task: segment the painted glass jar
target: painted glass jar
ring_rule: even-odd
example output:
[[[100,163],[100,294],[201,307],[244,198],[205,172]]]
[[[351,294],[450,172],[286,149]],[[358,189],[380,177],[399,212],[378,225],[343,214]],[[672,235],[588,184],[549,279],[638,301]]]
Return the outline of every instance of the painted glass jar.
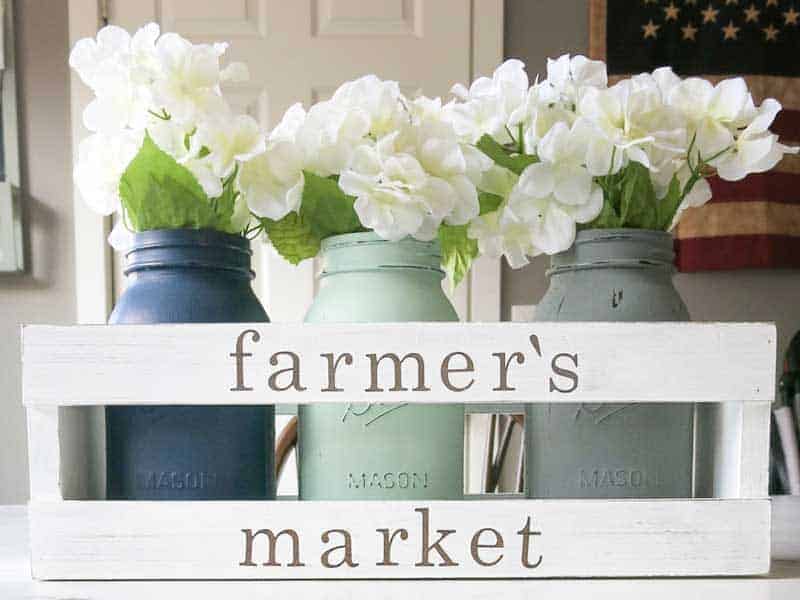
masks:
[[[464,411],[461,405],[425,406],[375,403],[371,404],[336,404],[299,407],[299,492],[302,499],[316,500],[413,499],[458,499],[463,497],[463,457]],[[437,242],[423,242],[408,238],[397,242],[384,241],[371,232],[334,236],[323,241],[319,290],[306,318],[307,322],[369,323],[425,321],[457,321],[457,314],[440,286],[444,275],[440,267],[440,254]],[[406,360],[403,377],[413,376],[407,386],[415,386],[417,371],[413,357]]]
[[[594,498],[687,497],[691,496],[693,440],[693,404],[590,404],[528,405],[526,422],[526,477],[529,496],[539,498]],[[690,315],[672,282],[674,254],[672,236],[662,231],[624,229],[582,230],[570,250],[552,257],[549,288],[536,309],[535,321],[687,321]]]
[[[150,407],[106,407],[107,495],[109,499],[186,500],[212,499],[268,499],[274,497],[273,450],[274,426],[274,408],[270,406],[198,406],[177,405]],[[250,267],[251,252],[248,240],[243,237],[210,230],[153,230],[135,234],[132,248],[127,252],[125,272],[128,284],[108,321],[113,324],[268,322],[268,317],[250,286],[254,275]]]

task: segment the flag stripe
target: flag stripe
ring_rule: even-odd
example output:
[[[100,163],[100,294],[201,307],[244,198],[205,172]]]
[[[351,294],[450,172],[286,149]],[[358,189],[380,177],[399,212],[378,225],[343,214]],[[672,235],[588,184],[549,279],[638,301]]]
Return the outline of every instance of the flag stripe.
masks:
[[[764,201],[753,201],[749,202],[725,203],[711,203],[703,207],[686,210],[678,226],[677,236],[681,239],[696,237],[719,237],[741,235],[764,235],[771,234],[785,236],[800,236],[800,204],[782,204]]]
[[[752,268],[800,268],[800,237],[792,236],[760,235],[749,235],[745,236],[713,237],[703,237],[675,240],[676,267],[683,272],[691,272],[695,271]]]
[[[717,177],[712,177],[709,181],[712,191],[712,203],[736,202],[762,200],[785,204],[800,204],[800,173],[795,173],[780,171],[774,171],[767,173],[752,174],[743,180],[733,182],[722,180]]]
[[[783,143],[792,144],[797,144],[800,140],[800,110],[783,107],[785,108],[777,115],[775,120],[772,125],[771,130],[779,135]]]

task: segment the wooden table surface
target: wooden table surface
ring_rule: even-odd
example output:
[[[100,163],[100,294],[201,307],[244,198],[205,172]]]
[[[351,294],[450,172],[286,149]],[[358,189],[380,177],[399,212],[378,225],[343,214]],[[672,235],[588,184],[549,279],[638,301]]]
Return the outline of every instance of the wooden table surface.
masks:
[[[291,600],[339,600],[365,598],[371,600],[401,599],[406,600],[489,600],[555,599],[564,600],[587,598],[594,600],[614,599],[659,600],[723,599],[728,600],[800,600],[800,562],[775,561],[770,576],[749,578],[671,579],[532,580],[406,581],[311,581],[285,582],[259,581],[199,581],[39,582],[31,580],[28,553],[27,514],[24,506],[0,506],[0,600],[236,600],[279,600],[285,598]]]

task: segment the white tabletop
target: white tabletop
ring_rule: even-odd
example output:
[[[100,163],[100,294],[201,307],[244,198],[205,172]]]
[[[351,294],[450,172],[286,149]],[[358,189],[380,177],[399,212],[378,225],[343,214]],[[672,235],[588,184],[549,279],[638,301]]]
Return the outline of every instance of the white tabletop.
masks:
[[[45,582],[31,581],[28,554],[28,532],[26,509],[20,506],[0,507],[0,600],[183,600],[249,600],[270,599],[312,600],[316,598],[331,600],[366,598],[373,600],[400,598],[404,600],[490,600],[511,600],[555,598],[569,600],[582,598],[624,600],[628,598],[639,600],[680,600],[724,598],[728,600],[800,600],[800,563],[775,561],[770,576],[748,578],[670,579],[538,580],[400,581],[302,581],[296,582],[252,581],[199,581]]]

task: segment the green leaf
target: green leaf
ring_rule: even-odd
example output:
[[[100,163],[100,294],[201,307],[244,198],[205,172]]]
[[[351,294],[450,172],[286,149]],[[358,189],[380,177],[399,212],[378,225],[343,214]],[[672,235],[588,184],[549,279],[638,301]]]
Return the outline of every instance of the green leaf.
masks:
[[[683,199],[680,183],[676,175],[673,175],[671,180],[665,197],[660,200],[657,205],[658,223],[658,229],[664,230],[668,230],[677,211]]]
[[[582,229],[594,229],[617,228],[621,227],[621,221],[615,209],[611,200],[604,194],[603,206],[599,215],[594,220],[587,224],[579,227]]]
[[[622,191],[619,215],[621,227],[626,227],[646,229],[656,229],[660,226],[657,211],[658,202],[653,186],[649,170],[639,162],[630,162],[626,169],[621,183]]]
[[[315,257],[319,252],[321,239],[312,232],[310,226],[302,217],[295,212],[291,212],[277,222],[267,218],[260,219],[266,233],[277,252],[290,263],[296,265],[305,259]]]
[[[192,173],[156,145],[147,133],[142,146],[121,177],[119,189],[127,220],[135,231],[184,228],[209,228],[232,232],[231,218],[235,201],[232,179],[224,185],[222,195],[218,198],[210,200]]]
[[[480,208],[479,214],[482,215],[493,212],[499,208],[503,201],[502,197],[498,195],[487,192],[479,192],[478,197]]]
[[[469,271],[473,261],[478,255],[478,248],[477,241],[467,236],[468,225],[454,226],[442,224],[439,229],[438,235],[442,256],[442,266],[450,279],[451,283],[451,289],[455,289]]]
[[[510,170],[519,176],[525,168],[531,164],[538,162],[538,158],[535,155],[515,153],[507,149],[488,134],[484,134],[476,143],[476,147],[493,160],[497,164]]]
[[[210,200],[211,207],[217,218],[217,228],[228,233],[237,233],[241,231],[233,222],[233,218],[236,200],[239,194],[235,189],[234,182],[236,173],[235,172],[223,183],[223,190],[221,195]]]
[[[321,177],[304,170],[304,184],[300,214],[311,232],[320,240],[333,235],[357,232],[363,229],[353,206],[355,198],[344,193],[339,186],[335,178]]]

